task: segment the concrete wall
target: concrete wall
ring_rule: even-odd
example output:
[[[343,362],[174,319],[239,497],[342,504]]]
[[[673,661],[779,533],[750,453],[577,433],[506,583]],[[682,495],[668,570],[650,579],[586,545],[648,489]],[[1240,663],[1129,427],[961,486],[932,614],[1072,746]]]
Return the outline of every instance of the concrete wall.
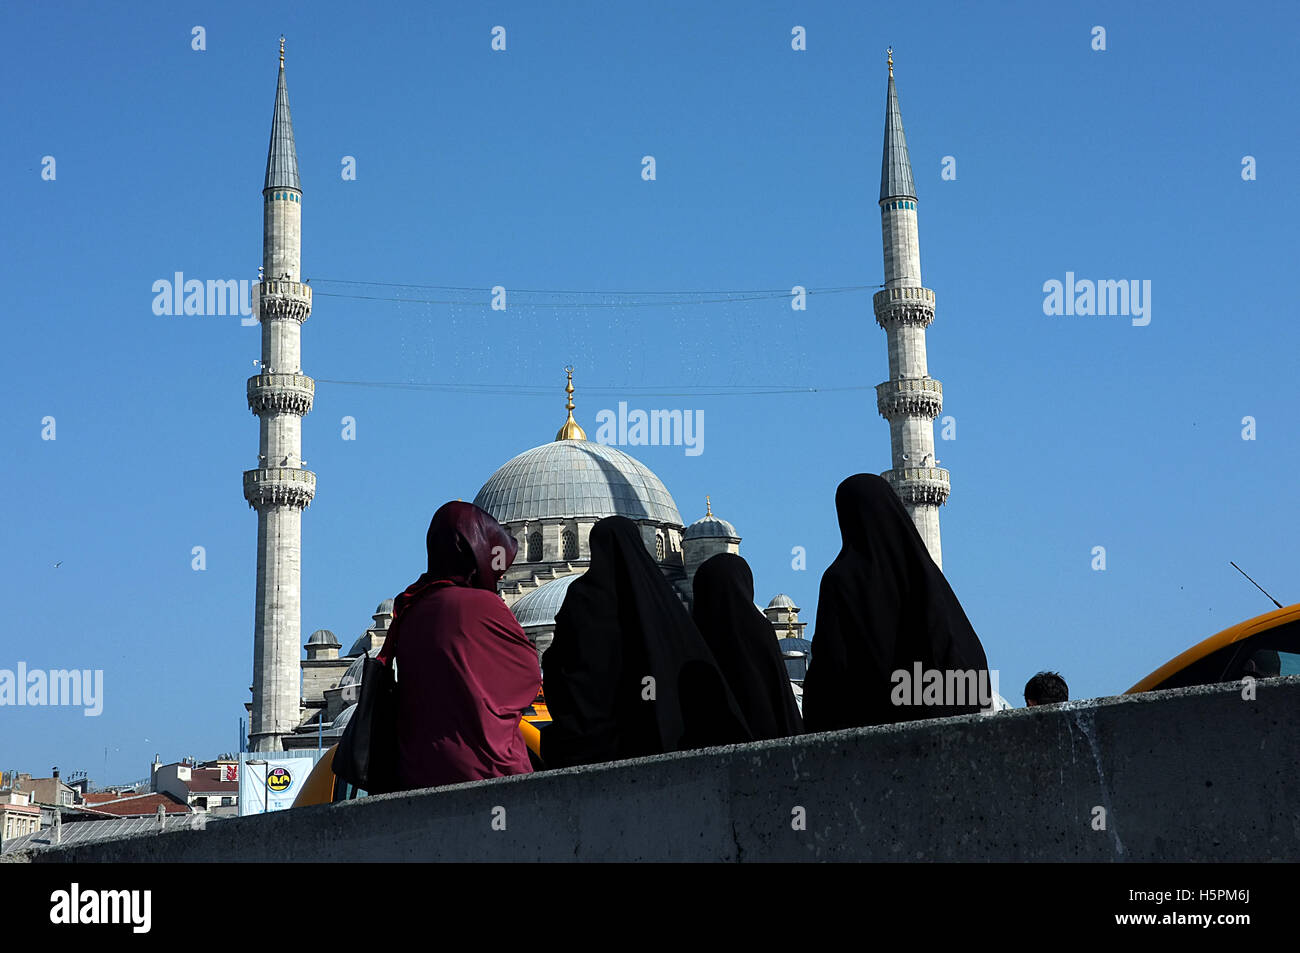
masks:
[[[1300,859],[1300,676],[1258,683],[1256,700],[1242,700],[1240,687],[1216,686],[876,729],[862,729],[499,780],[224,821],[201,831],[181,831],[37,853],[34,861],[558,860],[888,860],[911,861],[1045,860],[1142,861]],[[806,830],[793,830],[794,809],[806,811]],[[503,808],[506,830],[493,830],[494,809]],[[1093,829],[1098,808],[1105,810],[1105,830]]]

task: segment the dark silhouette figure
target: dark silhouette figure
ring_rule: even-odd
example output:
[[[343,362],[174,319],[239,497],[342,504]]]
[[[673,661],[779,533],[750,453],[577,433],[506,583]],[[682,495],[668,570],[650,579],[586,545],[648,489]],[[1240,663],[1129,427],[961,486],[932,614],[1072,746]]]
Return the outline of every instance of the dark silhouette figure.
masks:
[[[723,553],[711,557],[698,568],[693,581],[693,619],[708,645],[756,740],[802,734],[803,724],[792,689],[787,669],[770,622],[755,605],[752,571],[746,561],[737,554]]]
[[[885,480],[872,474],[859,474],[842,481],[836,492],[836,505],[843,547],[821,580],[812,658],[803,688],[803,718],[809,732],[900,722],[980,711],[982,694],[991,697],[985,652],[952,589],[930,555],[898,496]],[[940,679],[940,691],[922,693],[915,683],[918,675]]]

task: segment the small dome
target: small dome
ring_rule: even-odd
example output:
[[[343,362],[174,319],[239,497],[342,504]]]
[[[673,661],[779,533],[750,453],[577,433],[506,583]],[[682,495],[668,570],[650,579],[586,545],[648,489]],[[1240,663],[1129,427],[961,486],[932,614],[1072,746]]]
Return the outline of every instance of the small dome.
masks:
[[[377,607],[374,614],[376,616],[384,614],[392,615],[394,610],[394,601],[391,597],[382,601]]]
[[[812,652],[812,645],[809,640],[794,638],[777,639],[778,646],[786,665],[788,677],[793,681],[802,682],[806,675]]]
[[[727,521],[714,517],[705,517],[691,524],[682,535],[684,540],[711,538],[741,539],[734,525]]]
[[[319,629],[312,633],[307,642],[308,645],[320,645],[338,647],[341,645],[332,631],[325,629]]]
[[[782,593],[774,597],[768,604],[768,608],[785,608],[797,611],[798,607],[789,595]]]
[[[512,610],[521,627],[528,627],[554,624],[555,617],[562,605],[568,589],[574,580],[578,579],[583,574],[570,574],[546,583],[523,597],[512,606]]]
[[[712,514],[710,497],[706,496],[706,513],[704,517],[696,521],[686,528],[682,536],[683,540],[702,539],[710,538],[717,539],[727,539],[739,541],[740,537],[733,524],[717,517]]]

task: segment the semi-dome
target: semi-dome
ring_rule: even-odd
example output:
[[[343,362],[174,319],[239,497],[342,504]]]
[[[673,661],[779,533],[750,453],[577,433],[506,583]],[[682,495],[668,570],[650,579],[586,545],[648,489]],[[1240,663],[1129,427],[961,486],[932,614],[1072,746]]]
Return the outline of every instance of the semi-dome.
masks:
[[[583,574],[578,573],[562,576],[545,584],[521,598],[511,608],[521,627],[527,628],[532,626],[553,624],[571,584]]]
[[[711,511],[711,498],[706,495],[706,515],[686,528],[682,536],[683,540],[704,539],[722,539],[739,540],[740,537],[734,525],[727,521],[714,516]]]
[[[360,686],[364,670],[364,664],[368,656],[362,655],[353,660],[339,681],[339,687],[347,687],[353,685]]]
[[[504,524],[555,518],[601,518],[612,515],[682,526],[681,516],[665,485],[649,468],[614,447],[581,439],[568,438],[543,445],[518,454],[495,472],[472,501]]]
[[[374,613],[375,616],[386,614],[391,615],[394,610],[394,600],[388,597],[379,603]]]
[[[341,645],[332,631],[325,629],[318,629],[309,637],[307,645],[324,645],[337,647]]]
[[[341,711],[329,728],[323,730],[322,734],[326,736],[341,736],[344,729],[353,716],[358,706],[354,703]]]

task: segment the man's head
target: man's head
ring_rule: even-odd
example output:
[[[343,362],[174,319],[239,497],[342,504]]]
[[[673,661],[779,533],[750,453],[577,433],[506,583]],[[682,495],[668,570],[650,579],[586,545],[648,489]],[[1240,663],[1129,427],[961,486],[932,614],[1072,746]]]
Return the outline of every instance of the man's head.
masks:
[[[1058,673],[1045,671],[1037,674],[1028,681],[1024,689],[1024,694],[1026,705],[1032,707],[1040,705],[1055,704],[1069,700],[1068,686],[1065,681]]]
[[[1243,666],[1243,675],[1249,675],[1255,678],[1264,678],[1277,677],[1281,671],[1281,661],[1277,650],[1261,649],[1252,653],[1246,660]]]

